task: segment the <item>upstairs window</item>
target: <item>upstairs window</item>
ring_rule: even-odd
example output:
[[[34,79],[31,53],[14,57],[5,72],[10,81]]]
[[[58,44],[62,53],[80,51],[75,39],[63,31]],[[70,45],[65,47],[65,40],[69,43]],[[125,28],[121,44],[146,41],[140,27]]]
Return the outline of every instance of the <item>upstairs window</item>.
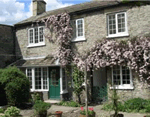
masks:
[[[34,28],[30,28],[28,31],[28,43],[29,43],[28,47],[36,46],[45,45],[44,40],[44,33],[43,35],[44,31],[44,27],[36,27]]]
[[[108,37],[115,37],[124,36],[128,36],[127,25],[127,23],[126,12],[123,12],[119,13],[111,14],[107,15],[108,32]]]
[[[80,19],[73,20],[71,24],[73,28],[73,41],[80,41],[85,40],[84,31],[84,19],[82,18]]]

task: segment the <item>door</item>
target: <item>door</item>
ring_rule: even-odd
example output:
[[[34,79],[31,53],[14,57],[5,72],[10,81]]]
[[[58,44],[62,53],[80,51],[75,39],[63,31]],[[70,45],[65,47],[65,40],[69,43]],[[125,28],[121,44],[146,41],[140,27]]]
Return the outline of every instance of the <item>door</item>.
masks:
[[[50,87],[48,88],[50,88],[49,91],[49,98],[52,99],[60,99],[60,68],[58,67],[52,67],[54,68],[49,68],[49,76],[50,74],[49,79],[50,77],[49,82]]]

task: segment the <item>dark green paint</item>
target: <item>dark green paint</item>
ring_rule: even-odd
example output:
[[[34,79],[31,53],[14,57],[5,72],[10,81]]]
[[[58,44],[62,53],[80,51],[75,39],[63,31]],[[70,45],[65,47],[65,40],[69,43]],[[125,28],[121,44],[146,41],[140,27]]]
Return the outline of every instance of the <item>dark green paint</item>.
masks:
[[[49,98],[52,99],[60,99],[60,68],[58,67],[51,67],[53,68],[49,68],[49,79],[50,77],[49,82]]]

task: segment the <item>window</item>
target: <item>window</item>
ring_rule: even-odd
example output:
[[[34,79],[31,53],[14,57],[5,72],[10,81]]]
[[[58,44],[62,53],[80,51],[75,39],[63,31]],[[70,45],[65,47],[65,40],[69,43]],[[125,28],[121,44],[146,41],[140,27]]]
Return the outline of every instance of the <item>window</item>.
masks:
[[[112,85],[116,86],[116,88],[123,89],[133,89],[132,76],[131,70],[127,67],[121,66],[114,66],[112,70]]]
[[[82,17],[81,19],[77,19],[72,21],[71,24],[73,28],[73,41],[80,41],[85,40],[84,31],[84,20]]]
[[[44,68],[45,67],[41,68],[27,68],[26,70],[26,74],[30,81],[30,85],[31,91],[35,91],[39,90],[43,91],[48,90],[48,72],[46,67]]]
[[[44,27],[34,27],[36,28],[32,28],[28,30],[28,34],[29,42],[27,43],[29,43],[28,47],[38,46],[45,45],[44,40],[44,33],[43,35],[44,31]]]
[[[108,32],[108,37],[117,37],[124,36],[128,36],[127,25],[127,17],[126,19],[127,15],[126,17],[126,12],[123,12],[119,13],[111,14],[107,15]]]
[[[62,69],[62,82],[63,86],[62,84],[62,89],[65,90],[67,89],[67,76],[65,70],[66,69]]]

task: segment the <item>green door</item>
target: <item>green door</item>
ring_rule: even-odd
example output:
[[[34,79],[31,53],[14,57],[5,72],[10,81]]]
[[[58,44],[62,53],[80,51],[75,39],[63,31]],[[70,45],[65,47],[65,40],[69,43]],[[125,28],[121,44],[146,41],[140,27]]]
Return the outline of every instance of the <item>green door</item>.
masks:
[[[50,87],[48,88],[50,88],[49,93],[49,98],[52,99],[60,99],[60,68],[58,67],[52,67],[54,68],[49,68],[49,76],[50,74],[49,79],[50,77],[49,82]]]

